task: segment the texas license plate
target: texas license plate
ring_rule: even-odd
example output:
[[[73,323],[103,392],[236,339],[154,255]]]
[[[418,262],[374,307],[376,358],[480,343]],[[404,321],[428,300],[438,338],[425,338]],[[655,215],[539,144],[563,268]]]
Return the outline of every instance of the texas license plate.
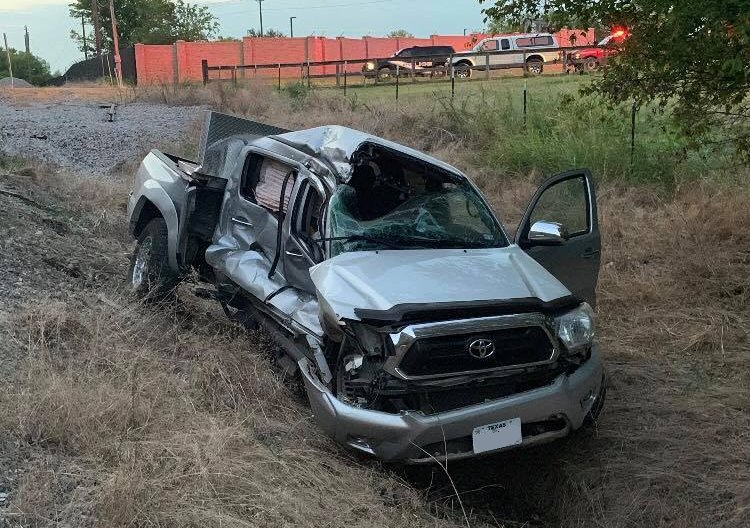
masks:
[[[475,454],[494,450],[510,446],[518,445],[522,443],[521,421],[519,417],[478,427],[473,430],[473,450]]]

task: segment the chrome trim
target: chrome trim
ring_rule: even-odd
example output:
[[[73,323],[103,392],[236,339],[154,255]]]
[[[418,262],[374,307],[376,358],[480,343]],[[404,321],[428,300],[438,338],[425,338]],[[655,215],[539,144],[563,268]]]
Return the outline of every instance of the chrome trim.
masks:
[[[394,354],[386,359],[383,366],[384,370],[394,376],[407,381],[445,378],[470,374],[509,370],[515,370],[522,368],[547,364],[554,362],[559,356],[560,348],[551,328],[549,319],[541,313],[528,313],[499,316],[486,317],[417,324],[407,326],[398,332],[388,334],[394,349]],[[503,367],[431,375],[411,376],[404,373],[399,367],[403,358],[412,345],[421,338],[457,335],[514,328],[530,327],[535,326],[542,328],[552,345],[552,351],[550,357],[546,360],[538,362],[511,365]]]
[[[233,217],[232,216],[231,221],[235,223],[243,226],[252,228],[253,226],[254,225],[250,222],[246,220],[237,217]]]

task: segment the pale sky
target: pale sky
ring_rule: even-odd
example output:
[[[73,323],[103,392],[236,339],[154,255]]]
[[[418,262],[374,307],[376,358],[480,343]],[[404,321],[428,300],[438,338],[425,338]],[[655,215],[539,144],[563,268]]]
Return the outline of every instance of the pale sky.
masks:
[[[294,36],[314,35],[359,37],[363,35],[379,36],[396,29],[404,29],[420,37],[436,34],[462,34],[464,30],[480,30],[484,25],[479,0],[263,0],[264,29],[273,28],[289,34],[289,17],[294,15]],[[47,60],[53,69],[64,71],[73,63],[84,58],[69,37],[71,28],[80,30],[80,21],[73,20],[68,13],[68,0],[0,0],[0,31],[7,34],[10,46],[19,49],[24,47],[24,25],[29,27],[32,52]],[[208,6],[220,23],[220,35],[240,37],[250,28],[259,28],[258,3],[254,0],[192,0],[192,2]]]

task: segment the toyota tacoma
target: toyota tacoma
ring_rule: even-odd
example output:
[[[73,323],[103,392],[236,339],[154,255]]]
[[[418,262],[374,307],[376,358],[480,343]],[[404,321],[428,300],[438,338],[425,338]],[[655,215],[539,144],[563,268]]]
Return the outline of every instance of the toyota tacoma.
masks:
[[[302,379],[317,424],[336,441],[384,460],[417,463],[463,458],[541,443],[563,437],[595,420],[602,407],[607,383],[594,332],[595,288],[599,269],[600,241],[594,186],[589,170],[574,170],[548,178],[532,198],[513,239],[509,236],[478,189],[455,167],[412,149],[341,125],[291,131],[209,111],[197,162],[152,150],[139,165],[128,207],[129,230],[137,240],[127,280],[132,290],[148,298],[165,298],[188,273],[209,285],[204,292],[217,300],[231,318],[265,328],[279,344],[279,367]]]

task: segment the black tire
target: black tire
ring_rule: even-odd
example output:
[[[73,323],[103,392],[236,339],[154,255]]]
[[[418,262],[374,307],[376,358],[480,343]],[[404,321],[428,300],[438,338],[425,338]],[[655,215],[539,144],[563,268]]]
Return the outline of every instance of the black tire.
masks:
[[[606,377],[604,379],[599,394],[591,409],[584,420],[583,425],[585,427],[590,427],[596,424],[596,422],[601,413],[606,401],[607,383]]]
[[[526,68],[528,72],[532,75],[541,75],[543,71],[544,64],[542,60],[536,59],[529,59],[526,64]]]
[[[470,78],[472,74],[472,72],[470,64],[463,62],[457,64],[454,68],[454,74],[456,78],[462,80],[466,80]]]
[[[379,80],[386,80],[388,79],[395,74],[389,67],[381,67],[377,72],[377,76]]]
[[[179,281],[179,276],[170,268],[168,260],[168,228],[163,218],[159,217],[150,221],[138,236],[136,247],[131,257],[128,278],[128,284],[130,288],[138,297],[151,300],[162,300],[172,294]]]
[[[598,70],[600,65],[597,59],[593,57],[588,57],[583,64],[583,67],[585,71],[589,72],[593,72]]]

